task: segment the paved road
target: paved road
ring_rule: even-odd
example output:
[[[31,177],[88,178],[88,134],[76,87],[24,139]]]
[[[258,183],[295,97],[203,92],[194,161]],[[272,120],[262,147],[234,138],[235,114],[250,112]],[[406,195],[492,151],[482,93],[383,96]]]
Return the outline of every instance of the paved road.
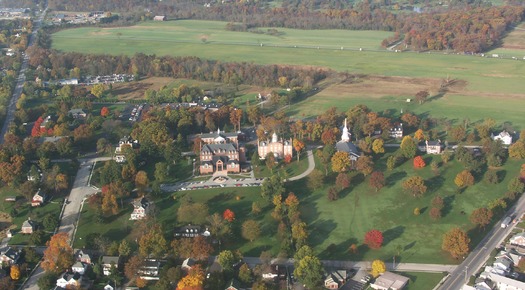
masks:
[[[512,224],[505,228],[501,228],[501,220],[494,225],[492,229],[478,245],[469,255],[450,275],[440,287],[439,289],[450,290],[460,289],[468,278],[479,270],[487,260],[492,250],[500,245],[503,241],[510,233],[516,224]],[[516,204],[508,210],[506,214],[502,219],[508,216],[519,217],[525,213],[525,194],[522,195]]]
[[[385,263],[388,270],[404,271],[417,272],[436,272],[440,273],[445,272],[450,272],[454,270],[458,265],[430,264],[406,263],[395,264],[395,269],[393,263]],[[349,261],[327,260],[322,260],[323,266],[331,268],[351,269],[366,270],[371,270],[371,261]],[[244,257],[243,260],[251,266],[262,264],[258,257]],[[294,261],[293,259],[285,259],[283,260],[275,259],[271,261],[274,263],[289,265],[293,265]],[[211,257],[212,261],[215,258]]]
[[[98,191],[94,189],[88,184],[91,171],[95,162],[110,160],[112,157],[98,157],[94,158],[78,159],[81,165],[78,171],[71,191],[69,195],[62,215],[58,232],[67,232],[70,238],[70,243],[72,244],[76,230],[76,228],[80,214],[82,204],[84,199],[91,194],[92,194]],[[44,273],[41,267],[38,267],[35,271],[25,283],[23,289],[38,290],[37,281]]]
[[[308,150],[307,153],[308,162],[308,166],[307,170],[299,175],[289,178],[288,181],[293,181],[298,180],[304,178],[310,174],[315,168],[315,163],[312,150]]]
[[[23,87],[26,80],[25,73],[27,70],[29,57],[25,54],[24,54],[16,85],[14,89],[13,94],[7,107],[6,117],[0,133],[0,145],[4,140],[4,136],[7,132],[9,126],[14,119],[14,115],[16,108],[16,104],[23,90]],[[32,46],[36,40],[37,34],[42,25],[43,18],[45,17],[47,10],[47,2],[45,3],[46,7],[39,17],[35,21],[33,24],[33,30],[29,38],[28,47]]]

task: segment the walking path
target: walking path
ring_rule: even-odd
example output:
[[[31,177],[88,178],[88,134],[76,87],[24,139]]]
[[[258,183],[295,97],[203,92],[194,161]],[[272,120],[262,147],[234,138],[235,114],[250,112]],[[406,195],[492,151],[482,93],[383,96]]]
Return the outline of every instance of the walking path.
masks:
[[[385,263],[387,270],[418,272],[429,272],[434,273],[451,272],[456,269],[457,265],[443,264],[430,264],[408,263],[400,263],[393,265],[393,263]],[[371,270],[371,261],[353,261],[331,260],[322,260],[323,265],[328,268],[332,268],[364,270]],[[244,257],[243,259],[248,265],[252,266],[262,264],[260,258],[256,257]],[[275,264],[294,265],[294,259],[285,259],[283,260],[275,259],[271,262]],[[210,260],[214,261],[216,257],[211,257]]]
[[[312,150],[308,150],[307,153],[308,163],[308,167],[306,171],[296,176],[290,178],[286,181],[292,181],[299,180],[306,177],[307,176],[315,169],[315,163]]]

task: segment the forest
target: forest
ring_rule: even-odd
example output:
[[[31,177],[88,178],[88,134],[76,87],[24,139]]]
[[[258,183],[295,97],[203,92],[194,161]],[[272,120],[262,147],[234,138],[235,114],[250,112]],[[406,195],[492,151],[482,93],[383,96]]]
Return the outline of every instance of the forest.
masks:
[[[326,77],[331,71],[317,68],[303,68],[281,65],[260,65],[246,62],[232,63],[201,59],[196,57],[163,57],[139,53],[131,57],[126,56],[94,55],[75,53],[63,53],[38,47],[32,47],[27,50],[30,56],[29,65],[36,69],[35,74],[43,80],[77,77],[81,75],[102,75],[127,73],[139,76],[152,76],[195,79],[205,81],[221,82],[236,85],[245,84],[272,87],[279,86],[279,78],[284,77],[288,80],[291,87],[299,86],[304,87],[310,87]]]

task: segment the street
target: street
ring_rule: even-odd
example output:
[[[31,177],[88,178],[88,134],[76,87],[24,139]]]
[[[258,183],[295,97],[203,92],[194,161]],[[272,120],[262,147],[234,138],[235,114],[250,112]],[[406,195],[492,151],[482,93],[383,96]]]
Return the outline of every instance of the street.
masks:
[[[24,54],[20,70],[17,78],[17,82],[13,94],[7,107],[6,116],[5,120],[3,124],[2,129],[0,133],[0,144],[4,143],[4,137],[8,130],[9,126],[14,119],[14,114],[16,110],[16,104],[23,90],[23,87],[26,79],[25,74],[27,70],[28,64],[29,59],[27,54]],[[42,25],[42,22],[46,14],[47,10],[47,1],[44,5],[45,7],[44,11],[40,15],[34,22],[33,30],[29,38],[28,47],[32,46],[36,40],[37,34]]]
[[[113,157],[96,157],[98,158],[82,159],[78,160],[82,164],[78,171],[71,191],[68,197],[65,205],[58,232],[67,232],[70,238],[70,244],[72,245],[76,231],[76,227],[80,214],[82,204],[85,198],[97,191],[88,184],[91,171],[95,162],[110,160]],[[43,269],[38,266],[38,267],[28,280],[27,280],[23,289],[38,290],[37,281],[43,274]]]
[[[505,238],[512,230],[517,225],[513,223],[506,228],[501,228],[501,222],[506,216],[520,217],[525,211],[525,194],[522,195],[516,204],[507,211],[500,221],[496,222],[493,228],[478,245],[458,267],[456,268],[439,288],[443,290],[456,290],[461,288],[468,280],[470,276],[475,274],[484,264],[488,258],[492,250],[499,246]]]

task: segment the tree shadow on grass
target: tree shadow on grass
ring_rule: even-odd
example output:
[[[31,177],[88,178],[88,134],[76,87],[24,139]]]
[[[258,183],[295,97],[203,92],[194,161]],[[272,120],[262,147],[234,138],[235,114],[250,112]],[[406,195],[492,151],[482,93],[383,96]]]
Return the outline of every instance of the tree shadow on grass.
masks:
[[[324,259],[340,260],[343,260],[343,258],[348,256],[350,246],[353,244],[357,244],[357,240],[353,239],[349,239],[345,241],[338,244],[331,244],[325,249],[318,255]]]
[[[395,172],[389,175],[386,179],[386,187],[390,187],[394,186],[397,181],[401,180],[407,176],[407,173],[403,171],[404,172]]]
[[[329,220],[319,220],[310,225],[309,229],[311,229],[311,233],[309,237],[309,241],[311,246],[314,247],[321,244],[327,239],[328,239],[332,231],[336,229],[336,225],[333,221]]]
[[[429,188],[431,193],[433,192],[437,192],[443,185],[445,181],[445,178],[440,175],[439,176],[435,176],[431,178],[426,182],[427,188]]]
[[[448,196],[447,196],[443,199],[444,203],[442,211],[442,217],[444,217],[448,215],[450,213],[452,209],[452,205],[455,200],[455,195],[450,195]]]
[[[403,226],[396,226],[396,227],[389,229],[383,232],[383,246],[384,246],[391,242],[402,235],[404,233],[405,227]]]

